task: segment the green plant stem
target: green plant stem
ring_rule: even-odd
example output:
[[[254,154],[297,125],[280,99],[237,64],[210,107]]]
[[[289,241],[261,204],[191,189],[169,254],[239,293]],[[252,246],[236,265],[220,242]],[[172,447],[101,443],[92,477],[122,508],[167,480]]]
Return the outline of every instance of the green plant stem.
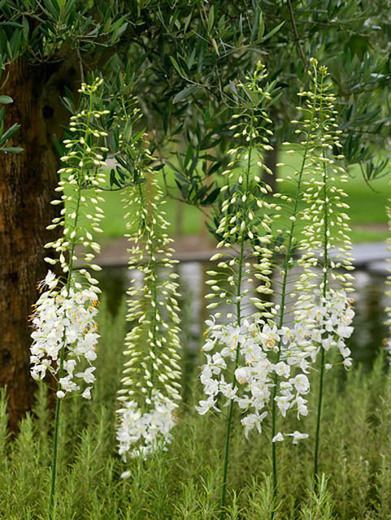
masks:
[[[296,226],[296,221],[299,211],[299,203],[303,177],[305,167],[310,147],[311,132],[315,117],[315,109],[312,110],[309,132],[307,135],[306,142],[298,177],[296,195],[292,216],[294,217],[291,222],[288,237],[288,243],[286,253],[284,258],[283,271],[282,287],[280,305],[280,316],[278,327],[280,330],[284,325],[288,277],[290,267],[289,264],[293,251],[293,243]],[[272,471],[273,497],[275,503],[278,493],[278,478],[277,455],[277,448],[276,443],[271,442],[272,456]],[[273,439],[277,432],[277,411],[276,398],[279,381],[278,375],[274,374],[272,397],[272,431],[271,438]],[[281,354],[281,340],[278,345],[277,362],[279,362]],[[271,519],[274,519],[274,510],[271,514]],[[318,90],[315,87],[315,96]]]
[[[151,246],[150,252],[147,264],[153,274],[152,286],[149,292],[151,293],[153,305],[152,306],[152,315],[150,319],[153,332],[151,354],[155,353],[158,329],[157,322],[157,318],[158,300],[156,286],[156,280],[157,274],[156,269],[156,263],[154,260],[156,253],[154,245],[155,245],[155,241],[151,235],[150,230],[145,242],[150,242]],[[147,186],[145,195],[141,184],[138,185],[139,195],[140,195],[141,205],[145,205],[149,210],[148,215],[151,221],[152,206],[151,201],[153,198],[153,187],[151,182],[148,177],[146,184]],[[150,356],[149,363],[150,379],[151,385],[148,391],[148,397],[150,401],[149,408],[151,408],[153,390],[155,386],[155,374],[154,361],[152,356]],[[144,222],[143,224],[144,228],[150,228]],[[150,221],[148,225],[152,225]],[[147,191],[149,187],[150,192]]]
[[[294,219],[292,219],[289,231],[287,248],[284,260],[281,298],[280,305],[280,316],[278,327],[280,330],[284,324],[286,305],[287,288],[289,269],[289,264],[293,250],[293,242],[296,226],[296,220],[299,210],[299,201],[304,170],[307,159],[309,147],[308,137],[306,144],[300,168],[298,177],[296,194],[292,216],[293,215]],[[277,432],[277,414],[276,397],[279,379],[276,373],[274,375],[272,397],[272,440]],[[272,474],[274,499],[276,499],[278,490],[277,446],[275,442],[271,442],[272,452]],[[279,362],[281,354],[281,340],[278,345],[277,362]],[[274,512],[272,512],[272,519],[274,516]]]
[[[320,366],[319,387],[317,409],[314,457],[314,483],[317,481],[319,472],[320,433],[321,429],[321,421],[323,400],[325,361],[325,352],[323,346],[321,346]],[[329,260],[328,255],[329,239],[328,241],[329,222],[328,197],[327,186],[327,168],[325,163],[323,160],[323,188],[324,210],[324,244],[323,255],[324,259],[323,272],[323,298],[325,298],[327,294],[328,269]],[[323,152],[323,159],[325,156]]]
[[[59,439],[60,420],[61,408],[61,399],[56,396],[55,420],[54,427],[53,449],[52,453],[51,476],[51,482],[49,500],[49,520],[54,520],[56,515],[56,492],[57,470],[58,449]],[[73,261],[76,243],[73,239],[69,253],[69,259],[68,274],[66,284],[66,293],[68,296],[72,279]],[[78,188],[77,200],[75,212],[75,216],[73,229],[77,229],[81,197],[81,188],[79,183]],[[61,376],[65,359],[65,336],[63,342],[63,346],[61,350],[60,357],[59,378]]]
[[[56,490],[57,470],[59,435],[60,426],[61,404],[61,399],[56,396],[55,422],[54,427],[53,450],[52,454],[51,475],[51,482],[49,500],[49,519],[54,520],[56,513]],[[68,297],[71,285],[73,270],[75,248],[76,246],[76,238],[72,239],[69,251],[69,261],[67,278],[65,288]],[[77,230],[80,210],[82,183],[82,177],[83,169],[81,169],[77,187],[77,196],[74,221],[73,222],[73,230]],[[93,102],[93,97],[91,93],[89,100],[89,105],[87,117],[87,122],[84,134],[84,139],[87,143],[88,138],[89,124],[92,118]],[[65,336],[64,334],[63,345],[60,355],[60,365],[58,374],[60,379],[62,373],[66,354],[65,349]]]
[[[223,477],[221,498],[220,507],[220,518],[225,519],[225,513],[224,509],[226,501],[228,468],[229,464],[230,443],[232,424],[234,402],[231,400],[230,402],[227,420],[224,448]],[[242,237],[239,261],[239,272],[238,277],[239,281],[238,286],[238,297],[240,297],[244,250],[244,240]],[[237,303],[237,321],[239,327],[241,323],[241,309],[240,300]],[[234,375],[238,365],[240,352],[238,344],[236,351],[234,370]],[[235,374],[234,379],[235,381]]]
[[[317,408],[316,429],[315,439],[314,460],[314,481],[316,481],[318,477],[319,467],[319,456],[320,440],[321,422],[321,418],[323,399],[324,376],[325,356],[325,352],[323,348],[321,348],[320,367],[319,385],[318,398]]]
[[[49,510],[49,520],[55,520],[55,506],[56,488],[57,466],[58,447],[59,433],[60,414],[61,408],[61,399],[57,398],[56,397],[55,420],[54,429],[53,448],[51,468],[51,485],[50,489]]]
[[[221,495],[220,506],[220,519],[223,520],[225,517],[225,509],[227,490],[227,482],[229,462],[231,433],[233,416],[233,401],[231,400],[230,402],[227,419],[224,446],[223,471],[223,475]],[[240,243],[240,250],[238,264],[238,277],[236,297],[236,310],[237,326],[241,327],[241,296],[243,271],[244,253],[245,239],[244,234],[242,231]],[[251,166],[251,157],[252,153],[251,142],[250,144],[246,175],[246,191],[248,191]],[[238,366],[240,354],[239,342],[237,346],[233,374],[233,378],[234,386],[236,383],[235,372]]]

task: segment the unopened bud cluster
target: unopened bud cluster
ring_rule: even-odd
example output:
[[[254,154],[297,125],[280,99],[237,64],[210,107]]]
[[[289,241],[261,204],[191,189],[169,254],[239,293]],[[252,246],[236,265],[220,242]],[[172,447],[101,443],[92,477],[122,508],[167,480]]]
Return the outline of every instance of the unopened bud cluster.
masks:
[[[163,195],[154,176],[154,172],[149,168],[143,170],[143,179],[126,189],[124,199],[130,246],[129,268],[132,273],[132,283],[128,291],[128,322],[134,324],[125,341],[125,361],[121,388],[118,399],[120,403],[117,437],[120,454],[125,461],[130,457],[145,456],[157,449],[166,446],[171,439],[171,430],[175,423],[175,415],[180,399],[180,358],[178,290],[177,275],[174,271],[175,262],[172,258],[171,240],[168,234],[168,223],[165,216]],[[147,161],[145,155],[150,153],[146,150],[138,156],[145,169]],[[145,143],[141,142],[136,145],[142,148]],[[134,168],[141,166],[134,163]]]

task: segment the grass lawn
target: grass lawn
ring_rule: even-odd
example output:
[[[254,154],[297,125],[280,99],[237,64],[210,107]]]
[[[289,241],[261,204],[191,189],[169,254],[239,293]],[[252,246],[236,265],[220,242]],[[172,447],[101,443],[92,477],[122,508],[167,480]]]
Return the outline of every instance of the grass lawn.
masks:
[[[115,192],[106,192],[104,195],[106,200],[105,211],[105,218],[103,224],[104,238],[115,238],[124,236],[125,232],[125,225],[123,215],[123,207],[121,201],[121,193]],[[174,233],[175,227],[176,216],[179,206],[182,213],[183,220],[182,224],[183,233],[190,235],[199,233],[202,227],[202,213],[195,207],[184,204],[175,200],[169,200],[165,207],[169,221],[172,225]]]
[[[386,207],[387,199],[391,196],[390,177],[386,177],[372,182],[370,187],[365,181],[358,167],[352,167],[349,172],[350,182],[343,187],[348,191],[349,197],[350,211],[353,227],[352,237],[354,242],[362,242],[381,241],[386,239],[388,234],[385,228],[386,221]],[[172,224],[172,232],[176,233],[176,222],[180,220],[182,232],[187,235],[199,233],[204,225],[204,219],[202,214],[198,209],[174,200],[168,200],[166,208],[169,220]],[[114,238],[123,236],[125,232],[121,199],[121,192],[106,192],[106,216],[103,224],[104,238]],[[289,186],[281,182],[280,189],[289,193]],[[282,157],[282,161],[288,162],[292,165],[292,156]],[[282,177],[288,169],[282,166],[281,171]],[[293,161],[298,160],[293,156]]]
[[[349,195],[350,213],[353,226],[353,241],[357,242],[372,241],[379,241],[384,240],[388,237],[388,233],[386,229],[381,229],[387,222],[386,208],[388,201],[391,197],[391,180],[389,176],[373,181],[370,186],[365,182],[358,168],[352,168],[350,174],[352,179],[347,186],[347,190]]]

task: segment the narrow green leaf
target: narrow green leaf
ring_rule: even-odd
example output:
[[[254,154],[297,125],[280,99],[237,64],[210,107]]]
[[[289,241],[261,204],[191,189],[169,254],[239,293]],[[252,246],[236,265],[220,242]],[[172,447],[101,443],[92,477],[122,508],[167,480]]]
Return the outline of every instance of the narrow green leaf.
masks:
[[[265,26],[262,12],[261,11],[259,18],[259,23],[258,27],[257,40],[258,42],[261,41],[264,35],[265,30]]]
[[[215,19],[214,12],[214,6],[213,3],[209,11],[208,20],[208,33],[211,33],[214,25],[214,17]]]
[[[0,143],[3,144],[8,140],[17,132],[20,127],[20,125],[16,123],[15,123],[3,133],[0,137]]]
[[[5,95],[0,95],[0,104],[9,104],[13,103],[13,99],[9,96]]]
[[[175,104],[185,100],[187,98],[198,90],[198,87],[195,85],[191,85],[186,87],[175,95],[173,99],[173,103]]]
[[[268,33],[262,38],[262,42],[264,42],[269,39],[280,30],[285,23],[285,21],[282,22],[276,26]]]
[[[24,151],[25,150],[21,147],[14,147],[10,146],[12,147],[7,147],[1,148],[1,151],[7,153],[11,153],[18,154]]]
[[[170,60],[176,70],[181,77],[184,76],[183,72],[181,68],[178,63],[173,56],[170,56]]]

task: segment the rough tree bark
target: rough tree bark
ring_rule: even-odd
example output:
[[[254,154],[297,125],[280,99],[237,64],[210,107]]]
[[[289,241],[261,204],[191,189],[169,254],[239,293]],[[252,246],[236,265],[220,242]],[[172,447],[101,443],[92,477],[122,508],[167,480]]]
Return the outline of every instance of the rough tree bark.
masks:
[[[33,384],[29,374],[30,316],[38,294],[37,284],[45,275],[47,268],[43,259],[47,253],[42,246],[54,237],[45,229],[54,215],[54,207],[50,205],[57,179],[56,173],[58,160],[53,145],[53,137],[61,138],[62,128],[68,117],[60,101],[65,85],[73,90],[78,81],[77,67],[65,66],[60,63],[32,66],[22,60],[9,66],[4,75],[2,93],[12,96],[14,104],[6,106],[6,128],[16,121],[22,125],[14,140],[14,145],[22,146],[25,150],[20,154],[0,154],[0,386],[6,386],[10,429],[16,430],[18,422],[31,407],[33,400]]]

